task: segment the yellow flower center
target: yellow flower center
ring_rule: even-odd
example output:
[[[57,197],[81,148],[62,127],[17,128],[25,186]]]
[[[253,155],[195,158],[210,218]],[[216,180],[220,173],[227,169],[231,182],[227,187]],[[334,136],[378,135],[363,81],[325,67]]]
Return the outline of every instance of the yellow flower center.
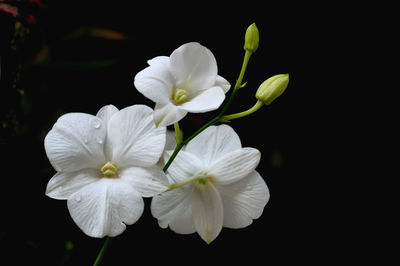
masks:
[[[184,103],[187,98],[187,91],[184,89],[178,88],[173,92],[172,99],[175,105],[179,105],[183,103]]]
[[[118,168],[119,167],[115,166],[117,165],[110,162],[107,162],[101,167],[101,171],[105,177],[109,177],[110,178],[115,176],[117,172]]]

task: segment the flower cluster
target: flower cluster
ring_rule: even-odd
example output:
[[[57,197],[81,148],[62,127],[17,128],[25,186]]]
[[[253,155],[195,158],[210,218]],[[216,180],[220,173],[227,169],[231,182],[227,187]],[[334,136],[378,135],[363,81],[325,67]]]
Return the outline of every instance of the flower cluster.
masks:
[[[224,124],[214,125],[251,114],[263,106],[268,105],[286,89],[289,79],[287,74],[274,76],[262,84],[256,94],[256,105],[248,110],[237,114],[225,115],[226,110],[242,85],[242,80],[250,55],[258,49],[258,30],[253,23],[246,32],[244,62],[238,79],[228,100],[218,115],[186,139],[182,139],[178,123],[188,112],[199,113],[218,109],[225,100],[225,95],[231,88],[229,82],[218,74],[216,59],[210,50],[198,43],[193,42],[182,45],[168,56],[158,56],[148,61],[149,66],[135,75],[134,86],[146,97],[155,102],[155,109],[142,105],[135,105],[119,110],[113,105],[104,106],[94,115],[79,113],[69,113],[60,117],[45,138],[45,150],[51,164],[57,172],[47,184],[46,195],[52,198],[66,200],[69,212],[74,221],[83,232],[92,237],[117,236],[125,230],[126,226],[135,223],[143,213],[144,205],[143,197],[152,197],[151,212],[161,228],[169,228],[179,234],[189,234],[197,232],[205,242],[210,243],[217,237],[223,228],[242,228],[251,224],[253,220],[260,217],[269,199],[269,190],[263,178],[256,170],[262,153],[255,148],[243,147],[239,137],[232,127]],[[175,138],[169,137],[165,128],[174,124]]]

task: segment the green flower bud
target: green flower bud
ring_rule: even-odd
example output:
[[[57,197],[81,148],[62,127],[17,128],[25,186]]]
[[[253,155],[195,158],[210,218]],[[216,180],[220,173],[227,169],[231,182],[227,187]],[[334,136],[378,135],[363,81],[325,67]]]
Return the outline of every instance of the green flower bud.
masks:
[[[280,74],[273,76],[268,79],[261,84],[256,93],[256,98],[264,103],[264,104],[269,105],[269,104],[283,93],[287,87],[289,82],[289,74]]]
[[[253,53],[257,50],[259,43],[259,32],[255,22],[248,27],[246,31],[245,38],[244,50],[246,50]]]

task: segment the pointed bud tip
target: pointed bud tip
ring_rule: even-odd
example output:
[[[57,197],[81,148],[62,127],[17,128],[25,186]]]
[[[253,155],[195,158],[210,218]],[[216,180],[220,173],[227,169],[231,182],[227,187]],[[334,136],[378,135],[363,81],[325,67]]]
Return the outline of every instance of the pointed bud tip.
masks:
[[[261,84],[259,88],[256,93],[256,98],[261,101],[265,104],[268,105],[270,104],[285,91],[288,85],[289,81],[289,74],[279,74],[269,78]]]
[[[259,44],[259,32],[257,27],[255,23],[252,23],[247,29],[245,35],[245,39],[244,50],[254,53],[257,49]]]

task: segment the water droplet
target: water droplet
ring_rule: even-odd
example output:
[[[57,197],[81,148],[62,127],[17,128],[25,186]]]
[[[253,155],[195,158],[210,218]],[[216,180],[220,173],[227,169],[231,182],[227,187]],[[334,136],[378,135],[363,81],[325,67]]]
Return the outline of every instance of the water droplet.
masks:
[[[99,129],[101,125],[101,122],[99,121],[94,121],[93,125],[95,129]]]
[[[79,195],[78,194],[75,198],[76,202],[80,202],[81,200],[81,196]]]
[[[86,138],[84,138],[84,143],[88,143],[88,139]]]
[[[250,191],[253,190],[254,186],[253,185],[249,185],[249,183],[246,187],[246,189]]]
[[[100,144],[103,144],[103,140],[99,138],[97,138],[97,142]]]

